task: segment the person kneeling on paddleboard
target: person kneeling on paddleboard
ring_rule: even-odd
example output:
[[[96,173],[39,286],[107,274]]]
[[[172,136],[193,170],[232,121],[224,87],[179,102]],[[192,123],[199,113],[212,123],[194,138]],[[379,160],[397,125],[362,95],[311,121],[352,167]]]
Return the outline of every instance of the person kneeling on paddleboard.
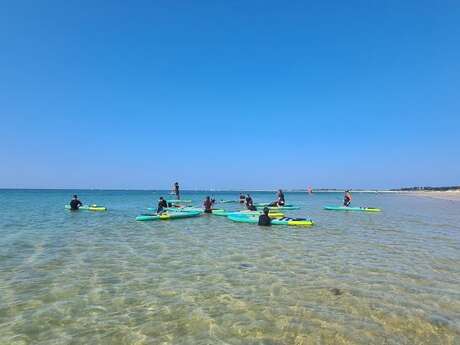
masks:
[[[81,201],[79,200],[77,195],[73,195],[73,199],[70,202],[70,209],[73,210],[78,210],[80,206],[82,206],[83,205]]]
[[[351,194],[349,190],[347,190],[345,191],[344,200],[344,204],[342,204],[346,207],[350,207],[349,206],[351,203],[352,198]]]
[[[168,204],[164,198],[160,196],[157,209],[157,214],[159,214],[163,213],[168,206]]]
[[[207,213],[212,213],[213,203],[209,196],[207,196],[203,204],[204,208],[204,212]]]
[[[263,210],[263,214],[259,216],[258,225],[263,226],[271,226],[271,219],[269,216],[269,210],[266,206]]]

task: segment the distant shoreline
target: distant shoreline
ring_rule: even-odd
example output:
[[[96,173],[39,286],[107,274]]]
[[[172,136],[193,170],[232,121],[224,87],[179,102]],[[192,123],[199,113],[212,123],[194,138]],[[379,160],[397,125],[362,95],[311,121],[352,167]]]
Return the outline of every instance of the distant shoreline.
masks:
[[[381,190],[366,189],[360,190],[349,189],[353,193],[376,194],[396,194],[410,196],[431,198],[455,201],[460,201],[460,189],[443,191],[433,190],[397,190],[393,189]],[[147,192],[168,194],[171,190],[159,189],[109,189],[87,188],[0,188],[0,191],[28,191],[32,192],[47,191],[66,191],[78,193],[87,191],[96,192],[114,192],[118,191],[125,192]],[[278,190],[273,189],[249,190],[251,189],[219,190],[207,190],[198,189],[194,190],[182,190],[183,194],[192,193],[207,193],[211,194],[226,193],[274,193]],[[314,190],[312,194],[343,193],[345,189],[324,189]],[[307,190],[291,189],[293,190],[284,189],[285,193],[308,194]]]
[[[460,201],[460,190],[448,190],[446,191],[405,191],[399,192],[403,195],[408,195],[412,196],[430,198],[446,200],[455,201]]]
[[[0,188],[0,191],[5,190],[10,191],[14,190],[23,191],[124,191],[155,192],[168,193],[172,190],[166,189],[151,189],[109,188],[69,188]],[[274,193],[278,191],[278,189],[227,189],[223,190],[213,189],[185,189],[180,191],[183,193],[194,192],[225,193],[246,193],[263,192]],[[353,189],[348,189],[353,193],[401,193],[404,191],[393,190]],[[321,189],[317,190],[313,189],[311,193],[342,193],[347,189]],[[308,194],[307,190],[291,189],[281,189],[286,193],[301,193]]]

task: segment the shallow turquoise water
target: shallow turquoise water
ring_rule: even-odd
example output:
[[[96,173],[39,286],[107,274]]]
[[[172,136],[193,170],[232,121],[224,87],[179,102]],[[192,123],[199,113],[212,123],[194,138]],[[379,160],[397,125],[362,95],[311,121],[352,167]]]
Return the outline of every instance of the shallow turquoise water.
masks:
[[[0,344],[460,344],[460,202],[386,194],[354,194],[354,205],[382,207],[380,214],[334,212],[321,210],[323,205],[340,203],[341,194],[287,194],[287,202],[303,206],[301,210],[284,212],[293,216],[310,216],[317,224],[311,228],[299,229],[284,227],[261,228],[250,224],[233,223],[222,217],[211,216],[166,222],[134,222],[135,216],[144,211],[161,194],[141,191],[78,191],[83,202],[102,204],[110,208],[107,213],[69,212],[62,209],[74,191],[34,191],[2,190],[0,197]],[[270,201],[274,196],[270,193],[252,193],[256,202]],[[202,201],[205,193],[188,193],[184,198]],[[218,199],[237,198],[237,193],[213,194]],[[223,208],[235,208],[239,205],[223,204]]]

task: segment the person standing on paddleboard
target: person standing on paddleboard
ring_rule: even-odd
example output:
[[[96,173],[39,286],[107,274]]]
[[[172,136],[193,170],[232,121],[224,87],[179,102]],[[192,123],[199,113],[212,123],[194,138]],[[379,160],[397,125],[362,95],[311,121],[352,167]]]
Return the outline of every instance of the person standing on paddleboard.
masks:
[[[180,200],[180,198],[179,183],[177,182],[175,182],[174,187],[174,192],[176,196],[176,199],[179,200]]]
[[[344,200],[344,204],[342,204],[346,207],[349,207],[350,203],[351,205],[352,198],[351,194],[349,190],[347,190],[345,191]]]
[[[73,199],[70,202],[70,209],[73,210],[78,210],[80,206],[82,206],[83,205],[81,201],[79,200],[77,195],[73,195]]]

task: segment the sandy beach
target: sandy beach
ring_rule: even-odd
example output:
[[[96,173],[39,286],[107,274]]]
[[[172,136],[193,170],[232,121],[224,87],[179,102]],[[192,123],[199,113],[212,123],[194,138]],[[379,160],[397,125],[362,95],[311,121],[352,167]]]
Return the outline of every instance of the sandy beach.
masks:
[[[450,191],[422,191],[404,192],[404,194],[409,195],[411,195],[421,197],[426,197],[440,199],[455,201],[460,201],[460,190],[454,190]]]

